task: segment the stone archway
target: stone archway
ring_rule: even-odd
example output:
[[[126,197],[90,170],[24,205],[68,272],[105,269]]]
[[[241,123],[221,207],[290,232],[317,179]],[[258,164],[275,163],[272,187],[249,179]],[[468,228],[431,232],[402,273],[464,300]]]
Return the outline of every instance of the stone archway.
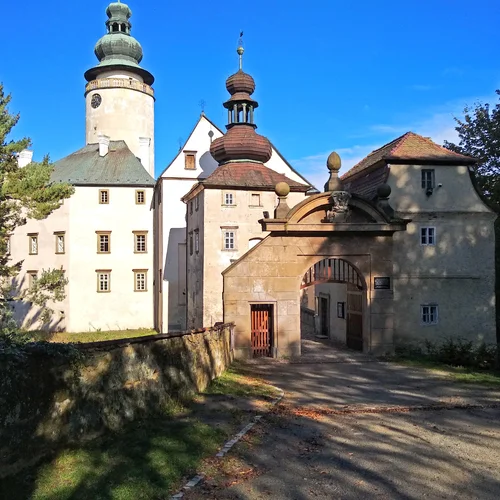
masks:
[[[300,304],[301,338],[327,338],[341,342],[353,349],[362,351],[365,343],[365,336],[369,325],[365,325],[367,305],[367,288],[366,281],[358,269],[347,260],[333,257],[327,257],[315,263],[305,274],[300,286]]]
[[[338,220],[332,212],[335,208],[334,193],[328,192],[312,196],[285,213],[287,217],[261,220],[263,231],[269,231],[269,235],[223,272],[224,288],[223,294],[224,322],[235,322],[235,356],[240,357],[252,356],[250,313],[252,305],[259,304],[272,306],[273,314],[271,325],[274,333],[272,355],[277,357],[300,355],[300,286],[306,272],[318,262],[326,258],[342,259],[354,266],[366,282],[366,306],[363,318],[363,352],[384,353],[393,351],[392,235],[397,231],[405,230],[407,221],[391,218],[375,205],[355,195],[350,196]]]

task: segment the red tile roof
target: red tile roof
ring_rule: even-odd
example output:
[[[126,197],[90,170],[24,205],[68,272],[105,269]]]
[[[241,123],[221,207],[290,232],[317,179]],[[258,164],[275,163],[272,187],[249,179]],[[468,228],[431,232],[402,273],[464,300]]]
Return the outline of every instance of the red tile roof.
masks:
[[[467,164],[477,163],[474,158],[453,152],[435,143],[430,139],[408,131],[407,133],[371,153],[348,171],[340,178],[344,180],[381,163],[386,163],[406,161],[429,163],[433,162],[438,163]]]
[[[203,186],[217,187],[252,188],[273,189],[277,183],[283,181],[288,183],[292,191],[306,192],[310,189],[309,185],[302,184],[291,179],[259,163],[247,162],[231,162],[220,166],[208,177],[202,181]]]

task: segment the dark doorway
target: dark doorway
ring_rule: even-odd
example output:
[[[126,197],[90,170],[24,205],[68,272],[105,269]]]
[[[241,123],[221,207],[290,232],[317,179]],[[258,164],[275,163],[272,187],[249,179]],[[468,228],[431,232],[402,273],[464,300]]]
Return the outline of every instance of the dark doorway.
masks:
[[[328,298],[320,296],[319,302],[320,316],[320,335],[325,337],[329,337],[329,302]]]
[[[255,357],[268,357],[272,356],[273,344],[273,304],[251,304],[251,334],[252,356]]]
[[[347,291],[347,314],[346,337],[346,343],[349,348],[360,351],[363,351],[363,317],[362,310],[363,292],[355,286],[351,284],[348,284]]]

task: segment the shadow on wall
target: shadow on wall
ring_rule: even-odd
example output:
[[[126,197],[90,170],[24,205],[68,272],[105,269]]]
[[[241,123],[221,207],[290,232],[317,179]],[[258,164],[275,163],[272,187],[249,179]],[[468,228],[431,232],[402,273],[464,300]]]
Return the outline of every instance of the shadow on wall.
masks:
[[[167,316],[163,318],[163,331],[178,331],[186,328],[186,233],[186,228],[170,228],[167,249],[165,256],[163,279],[164,282],[163,291],[167,283],[168,303],[168,312]]]
[[[232,325],[223,325],[210,330],[170,337],[158,335],[146,338],[79,344],[78,348],[69,345],[36,343],[26,345],[21,356],[0,351],[0,442],[2,446],[0,457],[0,478],[15,474],[29,466],[32,472],[22,480],[28,490],[23,498],[32,498],[38,474],[43,468],[43,464],[31,467],[57,448],[68,443],[82,444],[106,431],[123,432],[127,423],[157,416],[167,418],[165,411],[173,400],[184,401],[194,392],[203,390],[213,378],[221,374],[233,359],[230,347]],[[141,463],[154,474],[154,466],[150,459],[157,445],[152,438]],[[89,470],[89,481],[82,481],[79,486],[78,498],[93,498],[85,493],[85,488],[94,488],[90,476],[94,472]],[[119,460],[108,463],[109,477],[120,473],[124,463]],[[101,498],[113,498],[111,481],[102,485]],[[0,487],[0,498],[5,493]]]
[[[209,151],[207,151],[200,157],[199,162],[200,167],[202,172],[198,178],[205,178],[212,174],[217,167],[218,167],[218,163],[213,158]]]
[[[55,311],[54,312],[49,322],[42,322],[41,317],[41,308],[29,301],[22,299],[9,301],[10,307],[14,314],[14,318],[21,329],[32,330],[41,330],[49,332],[60,332],[66,330],[65,319],[63,310],[63,302],[48,302],[48,306]],[[24,273],[22,278],[17,277],[13,279],[12,286],[11,297],[21,297],[28,287],[27,280],[28,273]]]

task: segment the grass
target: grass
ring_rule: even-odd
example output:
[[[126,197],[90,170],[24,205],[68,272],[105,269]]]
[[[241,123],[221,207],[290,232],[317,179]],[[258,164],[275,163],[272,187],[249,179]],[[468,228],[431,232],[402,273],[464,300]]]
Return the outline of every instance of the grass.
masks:
[[[59,332],[51,333],[40,331],[28,332],[35,341],[45,341],[63,343],[68,343],[72,342],[77,343],[85,343],[109,340],[133,338],[158,334],[155,330],[143,328],[145,329],[127,330],[97,331],[76,333]]]
[[[205,394],[230,395],[242,397],[258,397],[270,398],[278,396],[278,391],[273,387],[259,379],[245,375],[241,366],[235,361],[232,366],[227,369],[223,374],[212,382],[205,391]]]
[[[391,359],[393,361],[406,366],[426,368],[437,374],[444,376],[449,379],[456,382],[484,385],[494,387],[500,387],[500,372],[496,371],[479,371],[461,367],[455,367],[447,365],[434,361],[423,358],[396,358]]]
[[[0,481],[0,498],[16,500],[28,499],[33,500],[147,500],[166,499],[180,487],[185,480],[204,467],[207,457],[212,457],[227,438],[239,429],[239,420],[228,427],[203,422],[203,404],[199,411],[187,408],[173,400],[165,412],[165,417],[134,422],[129,425],[120,433],[107,435],[84,444],[63,447],[39,465],[24,470],[16,475]],[[212,394],[228,396],[229,401],[236,398],[236,404],[240,399],[276,396],[276,390],[260,380],[245,376],[240,366],[236,364],[211,383],[203,395],[208,397]],[[231,408],[224,410],[225,419],[231,421]]]

